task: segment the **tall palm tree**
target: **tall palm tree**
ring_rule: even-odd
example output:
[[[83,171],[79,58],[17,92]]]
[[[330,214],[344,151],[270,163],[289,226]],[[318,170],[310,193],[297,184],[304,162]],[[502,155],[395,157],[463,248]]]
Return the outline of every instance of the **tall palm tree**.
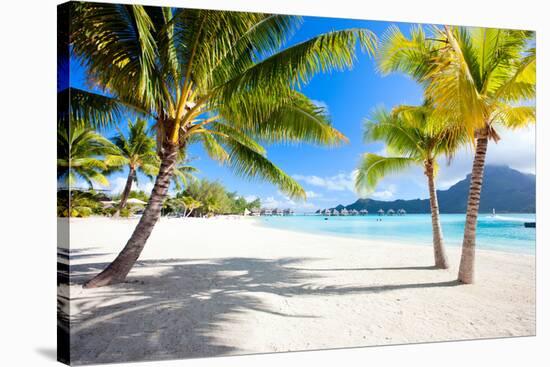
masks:
[[[391,27],[382,38],[377,54],[379,68],[382,73],[401,72],[411,76],[425,87],[425,97],[432,102],[439,121],[461,121],[475,147],[475,151],[468,199],[466,221],[458,280],[464,283],[472,283],[474,278],[475,243],[477,219],[488,140],[499,141],[496,126],[514,129],[523,127],[535,121],[535,107],[528,104],[536,97],[536,54],[533,40],[534,32],[527,31],[481,28],[451,27],[431,27],[427,35],[423,27],[418,26],[411,29],[411,34],[408,38],[396,27]]]
[[[536,92],[536,52],[533,38],[535,33],[528,31],[482,28],[445,27],[439,31],[439,38],[444,39],[448,46],[439,52],[436,58],[436,67],[432,70],[426,93],[434,102],[434,107],[444,115],[462,121],[475,145],[475,151],[467,207],[466,220],[458,278],[463,283],[473,283],[477,221],[487,148],[490,140],[496,142],[500,139],[497,128],[517,129],[535,122],[535,106],[529,104],[534,100]]]
[[[93,130],[78,123],[74,122],[67,125],[62,123],[58,124],[57,135],[57,147],[58,151],[57,168],[57,175],[58,181],[63,182],[69,189],[77,184],[79,179],[85,181],[91,190],[95,183],[104,186],[108,186],[109,182],[104,174],[109,168],[108,164],[104,161],[104,156],[113,152],[115,148],[110,141]]]
[[[120,171],[124,168],[128,167],[128,174],[125,186],[123,190],[116,214],[117,216],[121,209],[125,208],[127,200],[132,188],[133,183],[138,183],[138,173],[142,173],[151,179],[158,172],[159,158],[156,152],[156,140],[147,133],[147,122],[143,119],[137,119],[135,123],[128,121],[128,137],[118,128],[118,134],[112,138],[113,144],[117,147],[116,151],[105,157],[105,161],[109,166],[114,167],[111,171]]]
[[[374,189],[379,180],[389,174],[401,171],[413,165],[421,165],[427,178],[430,198],[435,266],[441,269],[447,269],[449,265],[445,251],[443,241],[435,179],[438,169],[437,158],[441,155],[446,155],[449,159],[457,149],[467,141],[466,136],[461,124],[442,124],[434,119],[433,109],[428,102],[421,106],[398,106],[390,113],[383,109],[376,111],[373,119],[366,122],[364,138],[367,142],[374,141],[384,141],[389,157],[366,153],[361,160],[356,178],[355,184],[358,191],[368,191]]]
[[[345,137],[331,126],[325,111],[298,91],[314,74],[352,66],[358,40],[363,50],[373,52],[376,42],[373,32],[362,29],[336,31],[321,35],[283,49],[284,44],[302,21],[299,17],[282,15],[92,3],[73,4],[72,49],[86,67],[90,80],[103,89],[115,106],[122,106],[155,119],[157,148],[161,164],[148,205],[126,246],[107,268],[87,283],[85,287],[96,287],[123,281],[140,255],[159,216],[177,160],[178,152],[195,143],[201,143],[211,157],[231,167],[238,175],[263,179],[276,184],[291,197],[305,197],[304,191],[297,182],[266,158],[265,149],[257,142],[309,142],[324,145],[335,145],[345,141]]]

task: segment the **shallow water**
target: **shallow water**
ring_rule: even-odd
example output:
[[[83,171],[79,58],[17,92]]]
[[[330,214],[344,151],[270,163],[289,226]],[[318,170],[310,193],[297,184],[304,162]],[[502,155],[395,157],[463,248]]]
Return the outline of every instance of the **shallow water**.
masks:
[[[316,215],[304,215],[260,217],[259,221],[262,225],[277,228],[319,234],[333,235],[366,239],[380,239],[426,245],[431,245],[432,238],[431,227],[431,216],[427,214],[409,214],[402,216],[380,216],[373,214],[365,216],[350,216],[328,217]],[[524,228],[524,222],[535,221],[535,214],[499,214],[495,216],[487,214],[481,214],[478,219],[477,234],[477,248],[509,252],[535,254],[535,246],[536,232],[534,228]],[[465,220],[465,214],[442,214],[441,219],[445,244],[451,246],[461,246]]]

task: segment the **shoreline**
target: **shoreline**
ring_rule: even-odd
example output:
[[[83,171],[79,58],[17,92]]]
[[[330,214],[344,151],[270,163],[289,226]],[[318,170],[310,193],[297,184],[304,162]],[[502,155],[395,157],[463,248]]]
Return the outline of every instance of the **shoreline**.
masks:
[[[195,219],[180,222],[170,219],[160,220],[142,254],[125,283],[94,289],[83,289],[80,284],[106,266],[122,248],[135,224],[135,219],[86,218],[71,220],[71,340],[75,364],[221,356],[228,355],[370,346],[535,335],[535,257],[531,255],[520,256],[496,251],[479,251],[477,262],[477,283],[472,285],[460,285],[455,281],[460,252],[449,248],[450,270],[436,270],[432,267],[433,255],[431,247],[373,240],[368,241],[288,231],[258,226],[253,221],[233,219]]]
[[[368,242],[372,241],[378,243],[382,243],[389,246],[400,245],[424,247],[431,247],[433,244],[428,241],[417,244],[416,239],[407,241],[400,238],[390,239],[386,239],[381,237],[365,238],[359,238],[359,236],[351,236],[332,234],[322,234],[292,229],[284,229],[262,224],[257,218],[247,218],[243,216],[242,220],[256,220],[254,224],[260,227],[278,231],[302,234],[306,234],[323,238],[331,238],[334,240],[347,239]],[[532,253],[527,251],[521,251],[490,249],[476,247],[476,253],[481,252],[510,254],[526,256],[536,257],[536,246]],[[452,243],[450,249],[461,249],[461,244],[452,245]],[[444,244],[447,245],[444,238]]]
[[[328,238],[334,240],[349,240],[367,243],[375,242],[377,244],[381,243],[388,246],[408,246],[425,248],[427,247],[431,248],[432,244],[430,241],[423,241],[422,244],[418,244],[416,239],[407,241],[400,238],[391,239],[379,237],[365,238],[361,238],[358,236],[348,236],[329,233],[325,234],[303,231],[290,228],[283,229],[263,224],[259,217],[246,216],[240,215],[230,215],[226,216],[220,216],[209,218],[198,218],[194,217],[184,218],[173,218],[161,217],[159,221],[182,220],[181,224],[185,224],[185,221],[203,221],[207,223],[215,223],[212,221],[239,221],[239,223],[246,223],[261,228],[276,231],[282,234],[289,232],[293,234],[314,236],[323,239]],[[526,251],[501,250],[492,248],[489,249],[476,247],[476,253],[487,253],[517,255],[536,258],[536,247],[532,250]],[[91,219],[110,220],[120,222],[133,222],[132,229],[140,218],[114,218],[102,216],[91,216],[86,218],[70,218],[71,224]],[[461,250],[461,244],[451,244],[445,250],[457,251]],[[58,218],[58,220],[65,220],[68,218]],[[513,215],[518,213],[509,213]],[[443,244],[447,244],[445,240]]]

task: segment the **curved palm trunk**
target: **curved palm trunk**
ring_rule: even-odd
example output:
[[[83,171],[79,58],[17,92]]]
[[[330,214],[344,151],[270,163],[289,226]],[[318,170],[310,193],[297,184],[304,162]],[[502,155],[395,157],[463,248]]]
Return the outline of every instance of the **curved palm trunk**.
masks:
[[[433,241],[434,251],[435,267],[441,269],[447,269],[449,266],[443,243],[443,238],[440,220],[438,200],[437,195],[434,178],[433,164],[430,162],[425,166],[429,189],[432,226]]]
[[[477,132],[476,143],[476,150],[472,170],[470,187],[467,206],[466,221],[462,248],[462,252],[458,276],[459,281],[466,284],[470,284],[474,282],[475,247],[477,221],[482,185],[484,168],[488,142],[488,130],[485,128]]]
[[[128,198],[131,191],[132,186],[133,182],[135,179],[136,172],[134,168],[130,167],[129,173],[127,179],[124,189],[122,193],[121,200],[119,204],[119,206],[115,214],[115,217],[119,215],[121,210],[125,208],[127,203]]]
[[[149,202],[141,218],[126,245],[112,263],[107,266],[102,272],[84,284],[84,288],[93,288],[123,282],[135,263],[139,257],[154,227],[160,216],[163,203],[168,191],[173,170],[176,164],[178,147],[174,145],[165,147],[158,176],[156,178]]]

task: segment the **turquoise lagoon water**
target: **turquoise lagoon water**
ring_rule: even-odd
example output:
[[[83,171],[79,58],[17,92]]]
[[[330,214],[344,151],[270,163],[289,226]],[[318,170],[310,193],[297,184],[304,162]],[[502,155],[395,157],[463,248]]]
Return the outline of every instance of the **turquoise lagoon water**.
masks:
[[[427,245],[431,245],[432,236],[431,229],[431,216],[427,214],[409,214],[402,216],[379,216],[370,215],[362,216],[328,217],[316,215],[306,215],[258,217],[259,224],[273,228],[327,235],[340,236],[364,239],[377,239]],[[482,249],[531,254],[535,254],[535,228],[524,228],[524,222],[535,221],[535,214],[502,214],[494,216],[487,214],[481,214],[478,219],[477,234],[477,247]],[[465,219],[465,214],[442,214],[441,219],[445,244],[451,246],[461,246]]]

